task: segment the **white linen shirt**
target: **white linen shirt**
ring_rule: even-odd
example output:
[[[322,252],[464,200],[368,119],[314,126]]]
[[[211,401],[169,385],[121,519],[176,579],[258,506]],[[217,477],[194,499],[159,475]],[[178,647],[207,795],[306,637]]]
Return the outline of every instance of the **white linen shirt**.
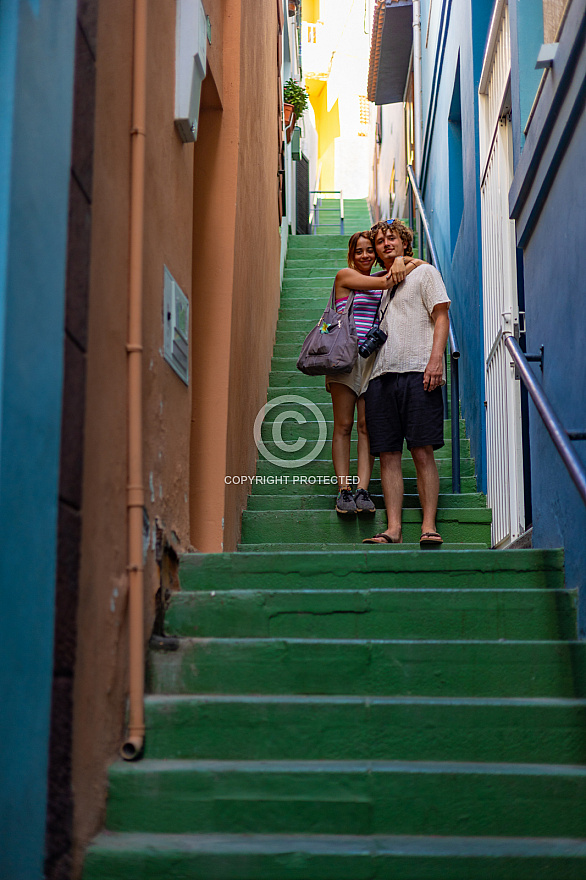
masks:
[[[413,270],[397,288],[396,294],[390,303],[380,326],[388,338],[379,351],[370,378],[371,380],[385,373],[424,372],[430,357],[433,343],[434,323],[431,314],[437,304],[451,302],[440,274],[432,265],[424,264]],[[389,300],[390,291],[383,295],[381,306],[381,314]],[[442,384],[445,384],[445,366]]]

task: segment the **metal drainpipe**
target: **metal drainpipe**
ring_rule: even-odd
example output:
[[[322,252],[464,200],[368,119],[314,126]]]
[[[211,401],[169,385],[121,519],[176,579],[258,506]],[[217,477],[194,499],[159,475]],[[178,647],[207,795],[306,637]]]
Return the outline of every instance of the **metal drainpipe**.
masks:
[[[413,66],[414,88],[414,167],[417,184],[421,190],[421,173],[422,107],[421,65],[422,53],[421,30],[421,15],[420,0],[413,0]],[[423,258],[422,226],[419,212],[417,212],[417,237],[419,248],[419,257]]]
[[[145,728],[144,715],[144,582],[143,559],[143,514],[145,499],[142,469],[142,312],[145,144],[147,0],[134,0],[133,78],[131,140],[131,171],[128,316],[127,368],[128,442],[127,483],[128,538],[129,696],[129,716],[127,737],[121,748],[121,756],[128,761],[139,757],[143,750]]]

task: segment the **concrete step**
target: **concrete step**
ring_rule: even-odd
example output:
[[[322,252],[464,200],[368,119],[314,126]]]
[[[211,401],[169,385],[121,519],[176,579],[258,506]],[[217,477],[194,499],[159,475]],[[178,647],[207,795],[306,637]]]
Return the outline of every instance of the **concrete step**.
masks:
[[[306,280],[312,278],[332,278],[332,283],[336,274],[342,267],[335,261],[328,259],[316,266],[292,267],[286,264],[284,268],[283,280],[292,280],[297,279]]]
[[[300,499],[307,495],[330,493],[336,494],[336,479],[332,469],[325,475],[319,477],[309,476],[304,472],[300,475],[295,475],[295,472],[286,473],[275,468],[273,475],[265,476],[259,474],[252,478],[253,495],[273,495],[277,493],[287,496],[296,496]],[[463,493],[476,493],[476,481],[474,476],[462,476],[461,481],[461,488]],[[404,485],[406,494],[415,494],[417,490],[416,480],[415,476],[404,476]],[[369,486],[370,491],[376,495],[382,495],[381,481],[378,475],[371,479]],[[440,476],[440,492],[446,493],[451,491],[451,475]],[[299,500],[299,507],[303,506]]]
[[[282,435],[285,439],[298,437],[317,438],[319,435],[319,428],[317,424],[310,421],[304,423],[290,422],[287,420],[282,423]],[[275,417],[275,412],[271,409],[263,421],[261,428],[261,437],[266,440],[271,439]],[[451,419],[444,419],[444,437],[446,440],[451,439]],[[333,432],[333,420],[324,420],[326,425],[327,439],[331,440]],[[461,440],[466,440],[465,430],[465,421],[460,418],[460,429],[459,434]],[[356,425],[354,425],[353,436],[356,436]]]
[[[471,761],[582,764],[586,763],[586,700],[563,698],[521,698],[345,696],[213,695],[147,696],[145,700],[146,737],[145,758],[187,758],[233,760],[394,760]]]
[[[311,278],[311,283],[301,280],[284,280],[281,287],[281,304],[292,302],[299,297],[304,298],[312,298],[316,303],[323,302],[323,308],[327,304],[328,298],[332,291],[334,276],[329,279]]]
[[[278,511],[244,511],[242,517],[241,543],[267,543],[283,541],[290,543],[314,541],[358,542],[386,529],[386,512],[378,509],[374,515],[341,515],[333,511],[282,510]],[[451,543],[465,542],[469,543],[490,542],[492,512],[488,509],[471,508],[438,509],[436,522],[444,540]],[[402,515],[403,541],[418,542],[421,535],[422,514],[420,509],[405,509]]]
[[[360,551],[365,553],[378,552],[399,552],[414,551],[421,552],[428,551],[434,553],[450,551],[478,551],[488,549],[490,545],[486,542],[444,542],[441,546],[427,547],[421,548],[419,542],[408,541],[398,545],[380,544],[365,544],[361,541],[357,543],[351,541],[342,543],[334,542],[300,542],[282,543],[278,545],[283,551],[306,552],[315,552],[319,551],[329,553],[347,551]],[[252,553],[265,553],[274,551],[275,543],[239,543],[238,551]]]
[[[404,589],[376,587],[372,589],[364,584],[365,576],[351,573],[339,578],[339,588],[320,589],[320,578],[313,588],[276,590],[255,588],[224,591],[181,591],[173,594],[165,618],[165,632],[172,637],[256,638],[421,639],[468,640],[543,640],[576,639],[575,596],[562,589],[540,589],[426,588]]]
[[[153,694],[263,694],[346,695],[474,697],[586,697],[585,676],[586,642],[535,641],[381,640],[318,638],[206,638],[181,638],[176,651],[149,650],[147,669],[148,691]]]
[[[359,551],[367,553],[376,552],[390,552],[395,553],[399,552],[412,551],[422,552],[427,551],[434,553],[449,551],[473,551],[486,550],[490,545],[486,542],[444,542],[441,546],[427,547],[422,548],[418,542],[405,542],[399,545],[355,543],[350,541],[342,543],[332,542],[295,542],[279,544],[283,551],[308,552],[315,552],[319,551],[329,553],[347,551]],[[265,553],[274,551],[275,543],[239,543],[238,551],[252,553]]]
[[[303,374],[297,373],[304,383],[303,385],[287,386],[271,384],[268,389],[267,396],[268,402],[272,402],[275,398],[294,395],[304,399],[300,403],[305,404],[305,400],[317,405],[323,404],[327,404],[331,407],[331,397],[330,393],[326,391],[324,376],[306,376]],[[296,401],[285,400],[283,403],[296,403]]]
[[[263,458],[259,458],[257,465],[257,472],[256,479],[265,478],[272,476],[282,478],[280,485],[294,485],[299,481],[307,481],[313,478],[328,481],[330,485],[335,485],[335,480],[331,459],[322,457],[328,453],[321,451],[320,457],[301,467],[297,463],[300,459],[293,454],[288,459],[284,452],[279,454],[279,463],[274,463]],[[436,454],[436,461],[440,477],[451,477],[451,459],[441,457]],[[462,477],[474,477],[474,463],[469,457],[460,460],[460,468]],[[410,456],[403,456],[402,467],[404,477],[416,477],[415,467]],[[373,480],[380,480],[380,464],[376,458],[373,469]],[[350,475],[356,474],[357,463],[355,459],[350,460]],[[371,487],[375,492],[373,481],[371,480]]]
[[[586,835],[586,816],[582,808],[586,793],[586,767],[523,764],[484,764],[427,762],[343,761],[318,762],[272,761],[265,762],[192,760],[178,761],[146,761],[135,764],[119,762],[110,767],[107,826],[113,832],[271,834],[387,834],[515,836],[552,837],[565,835],[578,838]]]
[[[280,494],[271,495],[253,493],[249,498],[247,511],[304,510],[312,510],[329,511],[334,508],[337,490],[334,485],[330,494],[309,494],[305,496]],[[449,493],[441,493],[439,497],[439,508],[486,508],[486,496],[481,493],[469,493],[457,495]],[[418,495],[404,495],[403,502],[403,507],[409,509],[420,508],[420,500]],[[371,493],[371,497],[378,510],[384,510],[384,500],[382,494]]]
[[[290,454],[298,459],[304,456],[306,448],[313,449],[318,440],[318,433],[319,427],[316,421],[300,425],[296,422],[287,421],[274,431],[271,424],[262,427],[261,434],[266,449],[273,456],[280,458],[286,458],[289,453],[283,448],[283,444],[292,444],[295,448],[298,440],[307,442],[302,444],[299,449]],[[452,458],[452,439],[446,439],[443,446],[434,453],[436,460]],[[460,439],[460,458],[470,460],[470,442],[466,439]],[[317,460],[331,460],[331,443],[326,443]],[[353,436],[350,440],[350,459],[357,459],[357,437]],[[403,454],[410,458],[408,450],[404,448]],[[268,439],[273,436],[280,438],[276,440]]]
[[[301,236],[290,236],[288,242],[288,251],[287,256],[292,255],[301,251],[317,249],[344,248],[347,250],[350,233],[348,235],[332,234],[326,236],[321,234],[319,238],[315,235]]]
[[[582,880],[586,873],[586,841],[564,837],[555,839],[427,836],[263,835],[251,834],[231,835],[213,834],[191,835],[148,833],[117,833],[103,832],[90,847],[84,865],[84,880],[180,880],[199,877],[217,880],[255,880],[273,878],[280,880],[355,880],[359,878],[385,880],[459,880],[532,880],[538,877],[562,878],[566,880]]]
[[[269,395],[272,388],[276,387],[289,389],[302,387],[306,389],[313,379],[321,380],[315,384],[323,386],[325,392],[325,380],[324,376],[320,376],[314,377],[305,375],[294,367],[289,369],[281,371],[272,370],[269,379]]]
[[[287,256],[285,264],[285,269],[292,268],[302,268],[306,266],[334,265],[339,268],[343,268],[347,266],[347,247],[342,248],[314,248],[310,251],[300,250],[299,249]]]
[[[305,418],[307,424],[314,422],[325,422],[327,431],[327,422],[333,423],[333,412],[331,396],[326,390],[323,377],[319,377],[323,382],[312,388],[305,386],[301,388],[275,388],[271,387],[268,389],[267,404],[265,411],[265,419],[269,424],[273,423],[277,418],[281,418],[281,411],[276,407],[283,407],[290,412],[293,408],[295,413]],[[444,426],[446,429],[448,420],[444,420]],[[316,415],[316,409],[319,410],[320,416]]]
[[[297,297],[290,300],[282,300],[279,313],[279,317],[306,318],[313,320],[312,316],[315,315],[315,321],[320,317],[327,303],[323,302],[315,297]]]
[[[406,550],[404,545],[392,545],[398,549],[391,553],[368,553],[364,551],[377,545],[360,545],[360,549],[326,552],[284,552],[278,543],[265,553],[249,552],[208,554],[188,553],[181,556],[180,579],[183,591],[225,591],[232,589],[300,590],[315,588],[322,590],[346,588],[350,581],[353,587],[357,581],[367,580],[369,589],[391,588],[396,589],[442,588],[487,589],[534,589],[559,590],[564,588],[563,550],[520,550],[494,551],[486,549],[473,551],[441,549],[441,554]]]
[[[304,331],[303,339],[315,325],[316,321],[310,316],[304,317],[281,317],[278,322],[277,331],[280,334],[287,332],[296,335]]]

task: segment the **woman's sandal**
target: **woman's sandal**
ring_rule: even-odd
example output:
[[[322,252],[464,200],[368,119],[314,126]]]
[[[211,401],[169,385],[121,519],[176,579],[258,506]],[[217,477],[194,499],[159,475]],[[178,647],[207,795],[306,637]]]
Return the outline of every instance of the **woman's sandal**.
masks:
[[[400,532],[397,538],[390,536],[385,533],[379,533],[371,538],[365,539],[361,543],[370,544],[398,544],[403,543],[402,532]],[[381,539],[383,540],[376,540]]]
[[[444,542],[441,536],[438,532],[426,532],[421,535],[420,542],[420,547],[429,546],[440,545]]]

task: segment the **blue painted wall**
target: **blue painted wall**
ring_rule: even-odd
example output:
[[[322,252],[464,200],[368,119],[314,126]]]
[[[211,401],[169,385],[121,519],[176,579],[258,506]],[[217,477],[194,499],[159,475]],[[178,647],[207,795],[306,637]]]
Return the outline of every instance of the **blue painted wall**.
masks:
[[[536,3],[532,0],[509,0],[509,14],[511,38],[511,85],[514,168],[516,166],[525,142],[524,132],[541,78],[543,71],[535,69],[535,62],[543,41],[543,9],[541,3]]]
[[[486,455],[484,401],[484,372],[481,277],[481,240],[479,191],[478,90],[484,47],[492,9],[492,0],[479,0],[463,4],[445,0],[433,3],[430,16],[430,1],[422,0],[422,68],[424,133],[423,142],[422,189],[445,282],[452,300],[451,313],[461,350],[460,369],[462,413],[465,417],[480,490],[486,491]],[[459,124],[454,117],[458,102],[461,113]]]
[[[515,172],[510,199],[512,214],[516,220],[518,244],[523,248],[528,351],[535,351],[543,344],[545,348],[544,372],[534,368],[550,401],[566,429],[586,430],[586,313],[584,307],[586,264],[584,200],[584,157],[586,153],[586,118],[584,107],[586,100],[586,0],[573,0],[556,57],[553,75],[548,77]],[[533,542],[536,547],[565,547],[567,586],[580,590],[579,619],[581,636],[586,634],[586,510],[534,407],[530,402],[531,467],[533,496]],[[586,443],[575,442],[574,447],[586,467]],[[560,261],[552,258],[552,250],[558,248],[563,256]]]
[[[35,880],[42,877],[45,827],[47,765],[52,667],[59,443],[61,412],[64,297],[76,0],[0,0],[0,528],[3,539],[0,551],[3,625],[0,643],[0,829],[0,876],[12,880]]]

